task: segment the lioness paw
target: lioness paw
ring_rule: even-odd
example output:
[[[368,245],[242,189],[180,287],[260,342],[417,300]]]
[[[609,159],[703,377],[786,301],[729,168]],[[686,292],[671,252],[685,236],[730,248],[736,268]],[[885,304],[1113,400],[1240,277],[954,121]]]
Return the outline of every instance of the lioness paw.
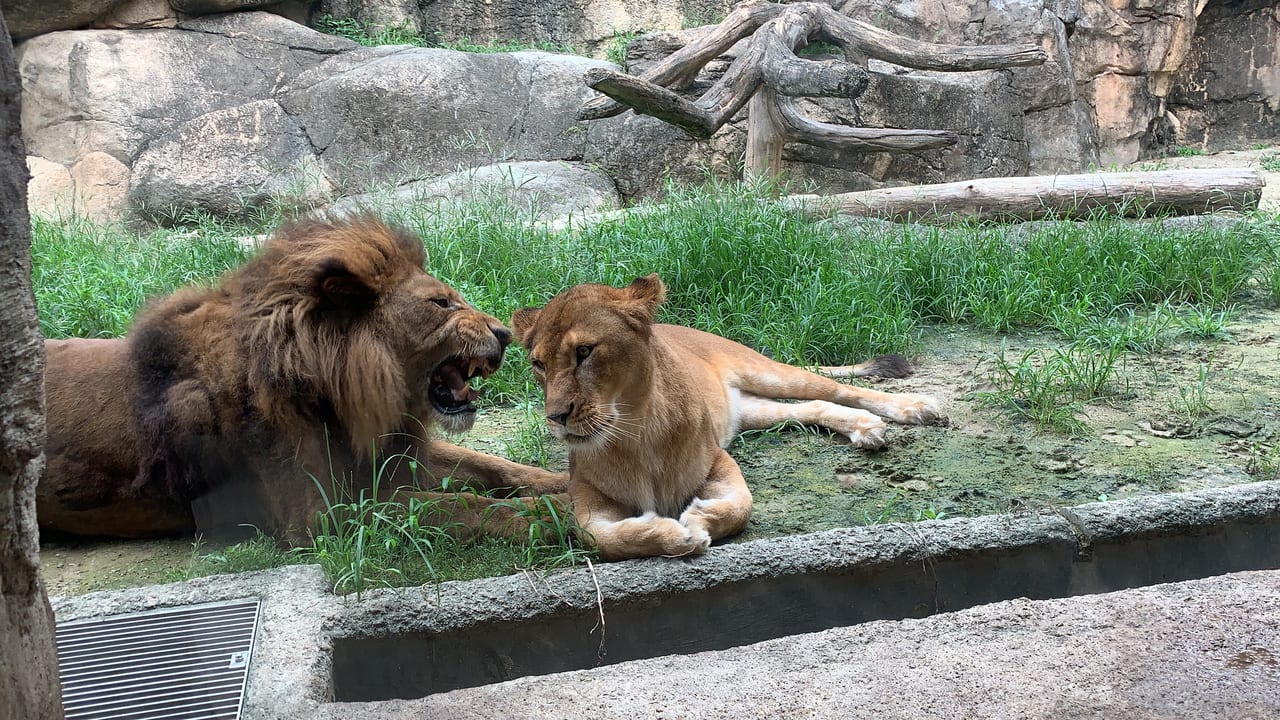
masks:
[[[685,527],[685,537],[681,545],[681,551],[672,554],[681,555],[699,555],[703,554],[708,550],[711,543],[711,538],[706,529],[699,524],[689,527]]]
[[[941,423],[944,419],[941,404],[937,399],[930,396],[915,394],[906,393],[895,396],[897,401],[894,415],[891,419],[904,424],[926,425]]]
[[[877,425],[870,425],[858,428],[848,434],[852,445],[855,447],[866,449],[877,449],[883,447],[886,441],[885,435],[887,426],[883,424]]]

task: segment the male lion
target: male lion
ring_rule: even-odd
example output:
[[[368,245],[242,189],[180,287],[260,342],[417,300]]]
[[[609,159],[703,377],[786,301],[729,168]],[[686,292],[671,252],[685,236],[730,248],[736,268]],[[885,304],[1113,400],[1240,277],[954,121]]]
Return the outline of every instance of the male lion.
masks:
[[[81,535],[145,537],[247,523],[294,543],[303,541],[329,493],[357,497],[379,475],[384,499],[420,473],[432,479],[450,476],[484,488],[520,488],[539,493],[564,490],[565,476],[485,455],[422,435],[435,424],[451,431],[469,430],[476,416],[470,379],[491,374],[499,365],[511,334],[494,318],[470,307],[456,291],[426,273],[420,239],[368,217],[310,219],[281,228],[256,257],[209,288],[185,287],[146,306],[124,339],[46,340],[47,468],[36,493],[39,526]],[[447,495],[438,498],[471,509],[448,519],[465,533],[478,531],[486,508],[509,517],[491,519],[505,526],[512,513],[505,503]]]
[[[847,435],[856,447],[879,447],[884,443],[885,419],[918,425],[940,419],[939,404],[932,398],[914,394],[892,394],[851,386],[771,359],[725,338],[685,327],[653,323],[656,309],[665,298],[665,286],[656,274],[619,289],[597,284],[582,284],[557,295],[545,307],[517,310],[511,324],[530,357],[535,375],[545,391],[545,413],[552,432],[569,447],[569,493],[578,522],[590,534],[602,556],[611,559],[657,555],[675,556],[704,553],[712,540],[740,532],[749,520],[753,499],[739,467],[724,449],[739,430],[768,427],[786,421],[823,426]],[[905,373],[905,359],[892,356],[856,366],[824,368],[834,376]],[[777,398],[807,400],[800,403],[777,402]]]

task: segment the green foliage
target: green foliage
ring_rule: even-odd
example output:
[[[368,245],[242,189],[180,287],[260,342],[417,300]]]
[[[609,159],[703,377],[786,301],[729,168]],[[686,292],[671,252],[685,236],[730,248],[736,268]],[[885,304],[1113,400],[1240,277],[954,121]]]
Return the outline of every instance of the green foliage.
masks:
[[[118,225],[101,225],[77,218],[56,222],[37,218],[32,221],[33,282],[40,316],[41,330],[45,337],[115,337],[123,334],[146,299],[189,283],[200,284],[211,282],[224,271],[241,263],[248,256],[230,227],[209,223],[195,232],[168,228],[139,236]]]
[[[1201,156],[1205,154],[1204,150],[1200,148],[1188,146],[1180,146],[1174,149],[1174,155],[1181,157],[1188,157]]]
[[[416,31],[407,23],[399,23],[383,26],[374,26],[353,18],[339,18],[329,15],[324,15],[315,20],[315,28],[321,32],[345,38],[365,46],[401,45],[425,46],[430,44],[426,37]]]
[[[1280,172],[1280,154],[1270,153],[1260,157],[1259,161],[1261,168],[1268,172]]]
[[[631,41],[646,33],[642,31],[617,31],[606,41],[604,54],[605,59],[625,69],[626,65],[626,50]]]
[[[1210,393],[1209,385],[1210,369],[1207,363],[1201,362],[1198,366],[1196,381],[1191,384],[1178,387],[1179,397],[1170,403],[1170,409],[1183,420],[1192,423],[1215,412],[1209,401]]]
[[[1087,427],[1077,416],[1086,402],[1110,395],[1118,366],[1124,363],[1124,345],[1114,344],[1101,346],[1089,343],[1074,343],[1061,348],[1028,350],[1012,362],[1003,347],[995,360],[989,377],[996,390],[979,394],[979,400],[989,406],[999,407],[1032,421],[1038,429],[1080,434],[1087,432]]]
[[[229,574],[275,568],[303,562],[298,556],[280,547],[276,540],[256,530],[253,538],[206,552],[206,543],[201,537],[192,542],[192,554],[187,568],[176,571],[166,578],[166,582],[174,582],[218,574]]]

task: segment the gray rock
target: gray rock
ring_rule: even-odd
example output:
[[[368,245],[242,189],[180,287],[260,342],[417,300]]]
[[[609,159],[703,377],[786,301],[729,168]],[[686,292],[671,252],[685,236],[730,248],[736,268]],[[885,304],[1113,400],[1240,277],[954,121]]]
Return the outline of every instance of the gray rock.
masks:
[[[19,39],[53,31],[86,27],[95,19],[111,12],[123,0],[0,0],[0,6],[11,36]]]
[[[191,14],[208,14],[258,9],[276,4],[281,0],[168,0],[173,8],[181,12]]]
[[[214,111],[175,126],[171,131],[152,140],[134,161],[132,185],[128,205],[150,220],[170,222],[193,210],[204,210],[223,216],[236,216],[274,200],[290,206],[312,206],[326,197],[332,189],[318,166],[303,130],[274,100],[260,100],[225,110]]]
[[[490,165],[456,172],[434,179],[408,183],[388,191],[364,194],[346,198],[328,207],[330,211],[341,213],[370,209],[389,215],[404,209],[430,207],[447,214],[458,205],[476,201],[504,203],[514,209],[522,219],[529,221],[548,220],[564,216],[607,211],[618,208],[620,199],[609,176],[582,163],[533,161]]]
[[[1177,75],[1169,99],[1170,109],[1180,122],[1181,128],[1176,143],[1213,150],[1244,147],[1256,140],[1280,137],[1280,21],[1273,2],[1254,0],[1250,2],[1210,4],[1198,18],[1198,28],[1188,59]]]
[[[577,107],[590,90],[580,81],[582,71],[600,61],[542,53],[474,54],[427,48],[401,48],[353,66],[342,59],[300,80],[297,88],[283,95],[283,106],[300,120],[319,155],[326,173],[343,192],[353,193],[381,183],[395,184],[498,161],[582,158],[586,141],[584,127],[573,118]]]

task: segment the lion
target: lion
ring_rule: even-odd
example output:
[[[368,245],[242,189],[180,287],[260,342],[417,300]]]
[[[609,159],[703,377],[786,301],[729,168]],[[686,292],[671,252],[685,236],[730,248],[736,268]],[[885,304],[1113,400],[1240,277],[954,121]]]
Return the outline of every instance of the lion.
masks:
[[[474,378],[490,376],[500,365],[512,334],[497,319],[472,307],[452,288],[425,272],[422,240],[365,214],[351,217],[313,217],[280,227],[253,259],[224,275],[214,287],[184,287],[143,307],[124,338],[46,340],[47,467],[37,489],[37,519],[42,529],[82,535],[134,538],[202,532],[228,526],[251,525],[294,545],[307,542],[316,517],[333,497],[358,497],[377,481],[382,500],[421,479],[453,478],[476,489],[502,489],[530,494],[563,492],[567,476],[462,448],[432,436],[434,428],[463,432],[476,420]],[[431,494],[441,502],[440,520],[464,535],[481,532],[486,521],[515,537],[523,533],[515,501]]]
[[[736,342],[688,327],[654,323],[655,313],[667,292],[657,274],[637,279],[625,288],[585,283],[557,295],[545,307],[519,309],[510,322],[545,393],[545,415],[552,434],[566,443],[569,451],[569,494],[574,515],[603,558],[699,555],[715,540],[738,533],[748,524],[753,500],[740,468],[725,449],[738,432],[788,422],[825,427],[847,436],[856,448],[877,448],[885,444],[885,419],[908,424],[934,423],[942,418],[939,402],[925,395],[887,393],[844,384],[828,377],[775,361]],[[902,356],[883,356],[859,365],[822,368],[829,376],[905,375],[910,369]],[[777,399],[805,400],[791,404]]]

